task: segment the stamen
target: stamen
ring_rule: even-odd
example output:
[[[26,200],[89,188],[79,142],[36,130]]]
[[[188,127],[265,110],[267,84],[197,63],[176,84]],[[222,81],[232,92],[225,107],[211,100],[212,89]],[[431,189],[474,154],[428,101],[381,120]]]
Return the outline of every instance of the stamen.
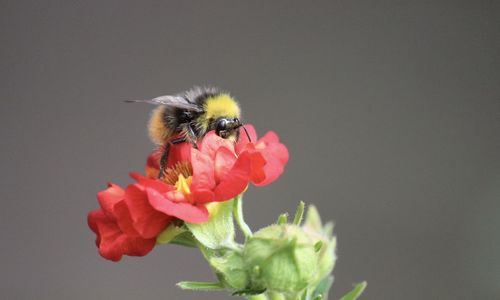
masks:
[[[180,175],[181,175],[185,178],[189,178],[188,177],[193,175],[193,172],[192,167],[190,163],[186,161],[180,161],[175,164],[172,168],[168,168],[165,172],[165,176],[161,179],[166,183],[171,185],[175,185],[178,180],[179,176]]]

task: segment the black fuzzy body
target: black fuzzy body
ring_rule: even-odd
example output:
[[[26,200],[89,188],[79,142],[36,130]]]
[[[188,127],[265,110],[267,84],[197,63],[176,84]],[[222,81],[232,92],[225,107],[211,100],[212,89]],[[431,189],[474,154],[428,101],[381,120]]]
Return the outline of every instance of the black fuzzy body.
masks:
[[[218,96],[223,93],[219,89],[213,88],[195,88],[178,95],[183,97],[188,102],[195,105],[200,108],[200,111],[194,111],[173,107],[166,107],[163,113],[163,120],[167,128],[169,128],[173,136],[181,136],[189,138],[190,130],[197,139],[203,137],[206,132],[214,129],[213,120],[207,120],[210,122],[204,126],[200,125],[200,120],[204,113],[204,105],[207,99]]]

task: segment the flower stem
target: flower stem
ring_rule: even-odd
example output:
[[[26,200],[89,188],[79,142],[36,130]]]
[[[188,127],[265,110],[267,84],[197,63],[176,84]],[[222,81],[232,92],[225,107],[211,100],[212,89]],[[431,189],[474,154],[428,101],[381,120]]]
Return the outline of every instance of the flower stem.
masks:
[[[252,236],[253,235],[251,230],[244,220],[242,206],[242,194],[241,194],[234,198],[234,200],[233,213],[234,217],[246,240]]]

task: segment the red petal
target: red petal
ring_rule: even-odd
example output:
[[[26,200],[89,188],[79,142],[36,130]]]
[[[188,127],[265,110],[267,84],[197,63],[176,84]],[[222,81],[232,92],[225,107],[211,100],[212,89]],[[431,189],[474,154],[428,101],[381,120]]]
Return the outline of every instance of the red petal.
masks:
[[[114,205],[120,201],[123,201],[124,191],[120,186],[112,183],[108,183],[108,188],[104,190],[99,192],[97,195],[98,200],[102,209],[107,213],[111,214],[113,213]]]
[[[265,175],[265,179],[263,180],[256,180],[252,182],[257,186],[264,186],[269,184],[276,180],[283,172],[284,171],[284,167],[283,163],[274,157],[265,152],[261,152],[266,162],[267,163],[263,166],[263,170]]]
[[[126,201],[121,201],[115,205],[114,209],[114,213],[116,220],[117,224],[121,230],[122,231],[128,236],[131,237],[140,237],[139,233],[135,229],[133,225],[133,221],[130,214],[128,207],[125,202]]]
[[[281,164],[286,164],[289,158],[288,150],[285,145],[279,142],[279,137],[272,131],[267,132],[257,143],[256,148],[267,152],[278,159],[283,163]]]
[[[230,150],[224,147],[220,147],[222,148],[219,148],[215,155],[215,177],[217,181],[219,181],[226,176],[229,171],[230,171],[234,164],[237,159],[236,155]]]
[[[140,174],[136,172],[131,172],[129,175],[141,185],[145,187],[150,187],[156,190],[161,193],[165,193],[174,189],[176,189],[174,187],[163,182],[155,178],[151,178],[143,176]]]
[[[226,175],[220,182],[214,191],[215,193],[215,201],[223,201],[231,199],[240,194],[245,190],[248,184],[251,171],[251,157],[249,152],[243,152],[238,158],[231,169]]]
[[[96,243],[99,249],[100,255],[105,258],[114,261],[119,261],[124,253],[121,248],[120,245],[126,237],[120,230],[117,224],[110,219],[106,217],[104,213],[101,215],[95,217],[97,217],[94,221],[96,225],[97,229],[97,236]]]
[[[124,254],[134,256],[141,256],[145,255],[151,251],[156,243],[156,239],[145,239],[138,237],[132,237],[125,234],[115,220],[104,213],[102,209],[90,212],[88,216],[88,222],[89,226],[96,234],[96,244],[99,249],[100,255],[108,260],[119,261]],[[124,203],[123,201],[116,204],[115,210],[119,210],[122,208],[118,208]]]
[[[192,146],[191,144],[187,142],[183,142],[183,143],[172,145],[170,145],[170,147],[168,155],[167,167],[173,167],[177,162],[182,161],[190,161],[190,153]]]
[[[191,187],[194,189],[201,189],[199,188],[211,189],[215,186],[214,169],[214,165],[213,161],[207,154],[203,153],[195,149],[191,149],[191,162],[193,170],[193,174]]]
[[[193,190],[192,193],[193,202],[197,204],[201,204],[206,203],[213,202],[215,198],[214,192],[210,190],[206,189],[201,189],[197,190]]]
[[[200,151],[208,155],[210,158],[215,159],[215,155],[217,151],[220,147],[225,147],[230,150],[234,152],[234,143],[228,139],[224,139],[218,136],[212,131],[208,133],[207,133],[203,139],[200,145]]]
[[[138,184],[128,186],[125,192],[125,202],[129,210],[133,223],[134,227],[143,238],[152,238],[157,236],[167,225],[171,221],[171,217],[154,209],[150,204],[146,193],[143,187]],[[148,187],[147,189],[152,189]]]
[[[146,166],[152,168],[159,170],[159,161],[163,152],[163,147],[158,147],[158,148],[152,151],[148,156]]]
[[[187,222],[194,223],[202,223],[207,221],[209,216],[208,211],[203,205],[197,206],[184,202],[174,202],[169,199],[165,196],[152,189],[147,189],[149,201],[154,208],[164,213],[178,218]]]
[[[289,154],[288,150],[284,144],[278,143],[276,144],[270,144],[266,147],[265,151],[280,161],[282,165],[286,165],[289,159]]]
[[[148,239],[144,239],[139,237],[135,238],[133,238],[127,237],[122,243],[121,247],[123,250],[124,254],[131,256],[144,256],[150,252],[154,247],[156,243],[156,238]]]
[[[100,255],[105,258],[114,261],[119,261],[124,253],[121,250],[120,243],[127,237],[121,237],[122,233],[117,225],[113,220],[113,219],[107,216],[102,209],[98,209],[89,213],[88,218],[89,227],[96,233],[96,245],[99,249]]]
[[[251,154],[251,170],[250,179],[254,184],[257,183],[263,182],[266,178],[266,171],[264,167],[265,167],[267,163],[263,156],[260,152],[256,151],[250,152]]]
[[[99,232],[98,231],[97,222],[100,218],[104,218],[105,216],[104,211],[103,213],[102,209],[98,209],[96,210],[90,211],[87,216],[87,222],[90,229],[95,233]]]
[[[270,144],[275,143],[279,143],[279,138],[276,133],[272,131],[268,131],[265,135],[260,138],[256,144],[263,142],[267,145]]]

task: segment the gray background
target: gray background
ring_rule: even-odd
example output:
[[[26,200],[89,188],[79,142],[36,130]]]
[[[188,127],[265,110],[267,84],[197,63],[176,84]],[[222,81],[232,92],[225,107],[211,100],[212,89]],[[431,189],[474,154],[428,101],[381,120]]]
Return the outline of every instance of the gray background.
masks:
[[[324,218],[335,220],[339,244],[339,257],[332,299],[337,299],[356,282],[367,279],[369,286],[364,299],[500,299],[500,6],[498,1],[343,1],[324,2],[262,1],[0,1],[1,101],[1,124],[0,295],[2,299],[191,299],[231,299],[225,293],[198,294],[177,289],[174,284],[181,280],[211,280],[210,270],[197,251],[174,246],[160,246],[145,258],[125,258],[118,264],[100,259],[85,220],[88,211],[98,207],[94,194],[110,180],[125,186],[129,170],[142,170],[146,154],[152,147],[145,130],[150,106],[122,104],[122,100],[154,96],[181,91],[195,84],[213,84],[230,90],[243,106],[245,120],[255,123],[260,133],[274,129],[290,149],[291,158],[285,174],[275,184],[261,189],[249,188],[245,204],[246,218],[255,230],[274,221],[280,212],[293,211],[299,199],[318,205]]]

